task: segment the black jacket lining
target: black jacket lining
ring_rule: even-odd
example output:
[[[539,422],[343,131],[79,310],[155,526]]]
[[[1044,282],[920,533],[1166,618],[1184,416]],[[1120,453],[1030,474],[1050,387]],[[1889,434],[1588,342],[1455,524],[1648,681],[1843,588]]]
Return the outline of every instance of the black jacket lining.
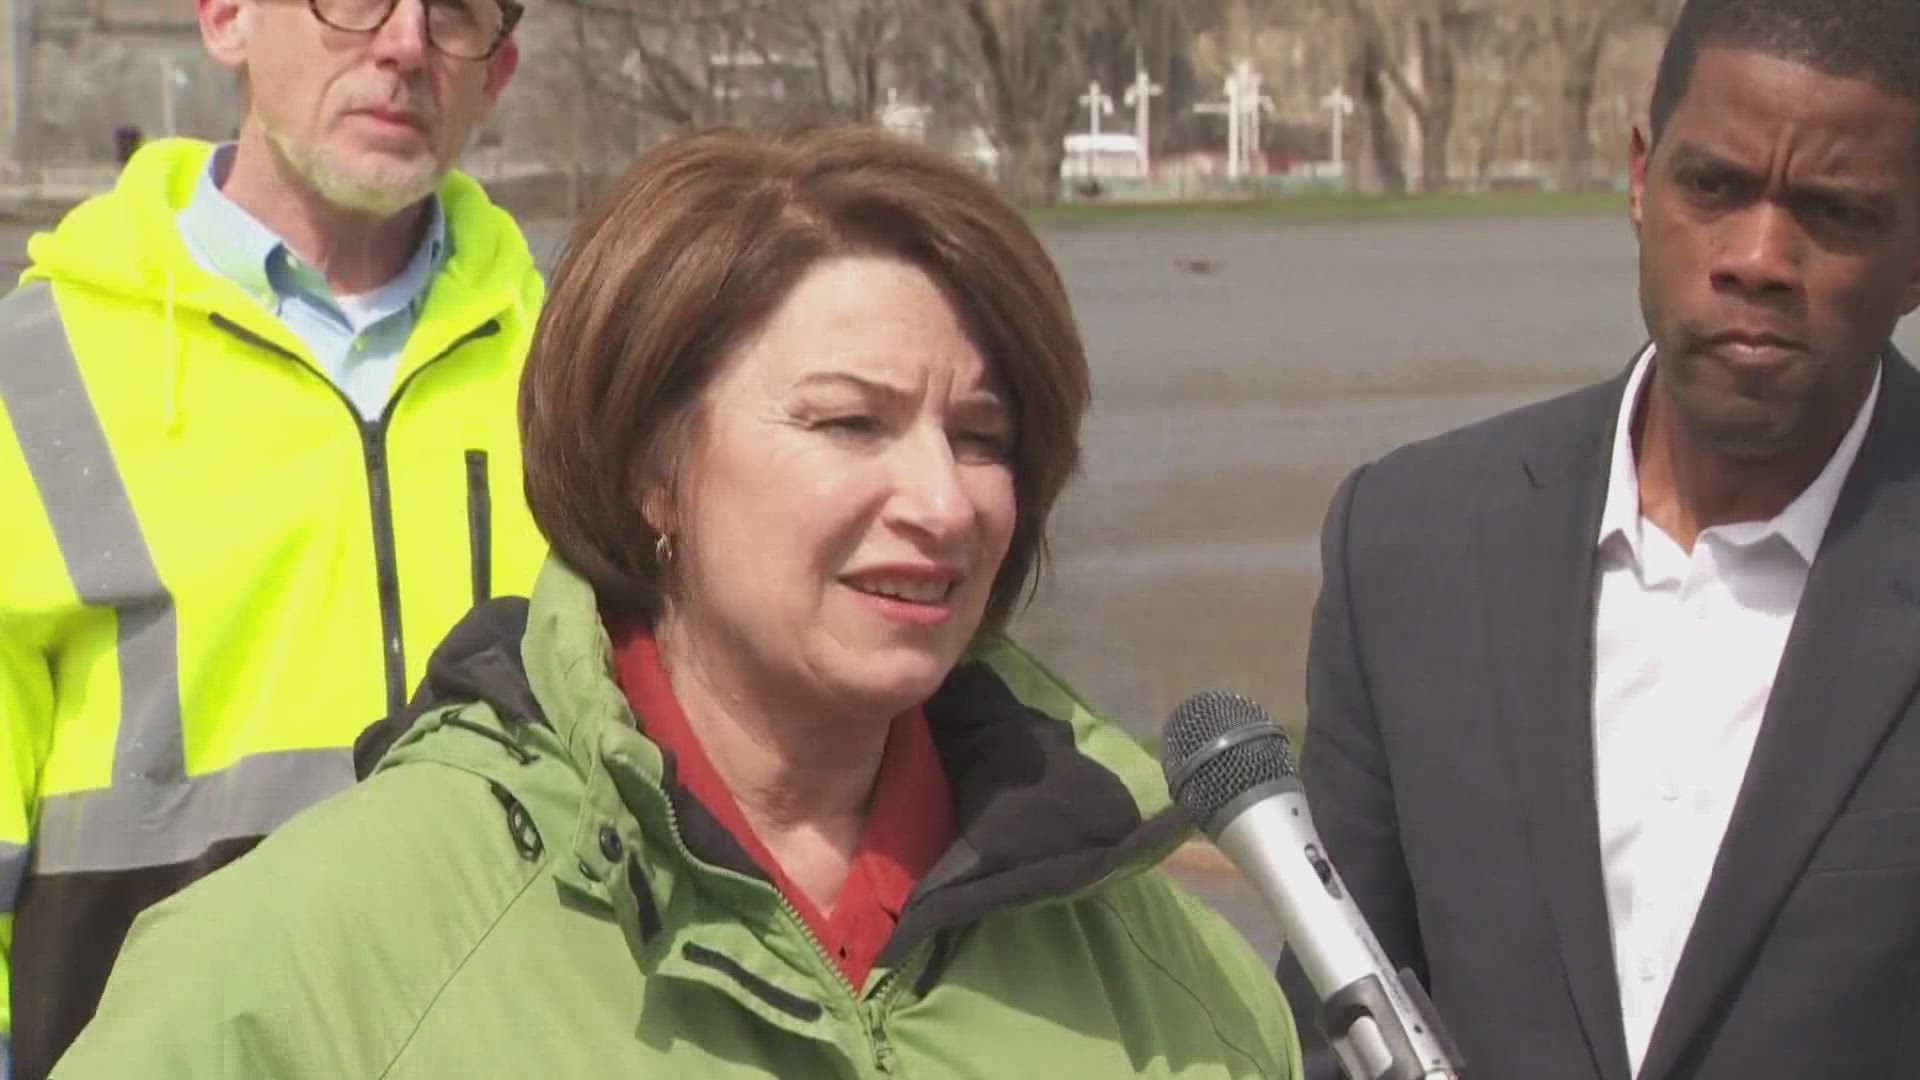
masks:
[[[474,608],[450,633],[430,658],[427,672],[407,707],[369,726],[356,740],[352,751],[357,778],[368,778],[383,756],[425,713],[446,704],[484,702],[506,722],[548,723],[531,689],[518,649],[527,625],[530,604],[524,597],[502,597]]]

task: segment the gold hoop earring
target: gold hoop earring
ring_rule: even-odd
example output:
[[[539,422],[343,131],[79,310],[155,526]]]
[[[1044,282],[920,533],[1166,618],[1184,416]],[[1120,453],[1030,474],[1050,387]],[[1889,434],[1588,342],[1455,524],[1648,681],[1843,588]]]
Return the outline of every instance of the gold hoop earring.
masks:
[[[673,561],[674,553],[672,541],[666,534],[662,533],[658,537],[654,546],[654,554],[657,565],[663,568],[669,565]]]

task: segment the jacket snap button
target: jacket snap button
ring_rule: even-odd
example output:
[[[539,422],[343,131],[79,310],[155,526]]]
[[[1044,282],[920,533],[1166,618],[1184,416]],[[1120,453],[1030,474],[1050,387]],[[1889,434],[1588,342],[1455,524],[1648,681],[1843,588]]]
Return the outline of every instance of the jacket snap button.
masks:
[[[612,825],[606,825],[599,831],[599,844],[601,852],[605,858],[611,862],[617,862],[622,858],[624,851],[623,844],[617,831]]]

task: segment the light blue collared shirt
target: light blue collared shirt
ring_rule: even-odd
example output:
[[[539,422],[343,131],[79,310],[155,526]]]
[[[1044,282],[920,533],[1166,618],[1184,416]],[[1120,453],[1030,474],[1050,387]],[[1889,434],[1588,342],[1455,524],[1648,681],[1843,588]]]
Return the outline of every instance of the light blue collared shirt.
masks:
[[[321,273],[294,253],[278,235],[219,190],[234,148],[230,143],[217,148],[189,203],[175,218],[190,253],[204,269],[233,281],[305,343],[320,367],[366,420],[378,419],[387,403],[402,350],[414,327],[432,281],[452,253],[443,209],[437,196],[430,199],[427,235],[405,268],[390,282],[357,296],[335,296]]]

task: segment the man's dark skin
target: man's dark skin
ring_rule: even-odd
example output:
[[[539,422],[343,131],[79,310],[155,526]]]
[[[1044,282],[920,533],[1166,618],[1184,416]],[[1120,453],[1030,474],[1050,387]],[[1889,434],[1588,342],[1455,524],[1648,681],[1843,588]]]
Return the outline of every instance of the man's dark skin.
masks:
[[[1703,529],[1719,524],[1773,518],[1822,470],[1869,392],[1884,346],[1899,319],[1920,304],[1920,103],[1860,80],[1836,77],[1761,51],[1713,46],[1701,51],[1684,94],[1654,143],[1636,129],[1631,146],[1630,215],[1639,238],[1642,307],[1656,350],[1653,380],[1634,428],[1643,514],[1688,549]]]

